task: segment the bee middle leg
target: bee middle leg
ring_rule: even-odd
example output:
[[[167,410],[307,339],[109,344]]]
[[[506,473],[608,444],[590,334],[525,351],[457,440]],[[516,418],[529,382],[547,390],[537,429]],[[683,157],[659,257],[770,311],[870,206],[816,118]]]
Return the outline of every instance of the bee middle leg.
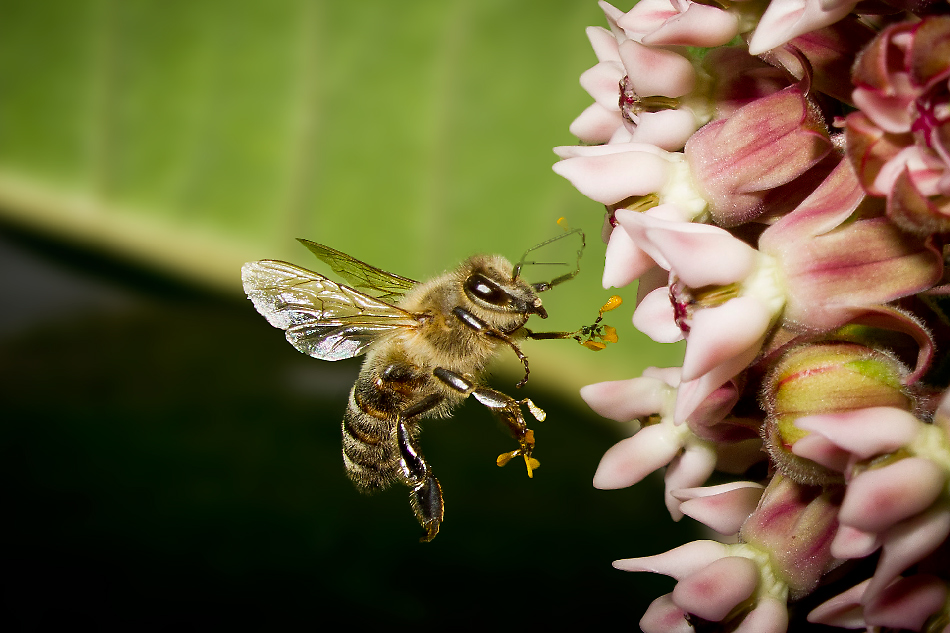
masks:
[[[521,410],[521,405],[527,405],[533,416],[540,421],[545,420],[546,414],[529,399],[517,400],[499,391],[486,387],[479,386],[459,373],[439,367],[433,371],[434,376],[454,390],[466,396],[471,396],[485,406],[497,417],[507,425],[512,435],[519,444],[519,449],[500,455],[497,460],[498,466],[503,466],[516,457],[520,456],[524,459],[529,477],[533,477],[533,470],[541,464],[532,455],[535,445],[534,432],[528,428]]]

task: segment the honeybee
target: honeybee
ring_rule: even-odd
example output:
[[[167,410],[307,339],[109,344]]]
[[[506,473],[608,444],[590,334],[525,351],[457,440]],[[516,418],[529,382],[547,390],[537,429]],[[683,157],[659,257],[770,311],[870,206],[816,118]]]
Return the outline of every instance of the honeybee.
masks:
[[[318,359],[334,361],[366,354],[362,369],[350,393],[342,424],[343,460],[348,477],[364,492],[376,492],[397,481],[409,487],[411,508],[424,531],[421,541],[431,541],[438,533],[445,513],[441,486],[419,447],[420,421],[424,418],[449,416],[454,408],[471,395],[507,425],[519,447],[498,457],[499,466],[521,456],[531,477],[539,463],[533,456],[535,440],[522,412],[522,405],[540,422],[546,414],[528,399],[518,400],[480,383],[479,378],[500,345],[511,348],[524,365],[524,375],[518,387],[528,381],[528,362],[515,341],[521,338],[592,338],[605,335],[599,321],[576,332],[533,332],[524,327],[531,315],[548,318],[538,294],[577,275],[584,242],[583,233],[577,229],[531,248],[515,266],[501,255],[474,255],[456,268],[422,283],[379,269],[324,245],[305,240],[298,240],[352,285],[344,285],[319,274],[282,261],[268,260],[246,263],[242,269],[243,288],[259,312],[274,326],[286,331],[286,338],[298,350]],[[549,282],[529,284],[519,274],[528,252],[569,234],[580,234],[581,242],[576,269]],[[617,340],[608,330],[607,340]]]

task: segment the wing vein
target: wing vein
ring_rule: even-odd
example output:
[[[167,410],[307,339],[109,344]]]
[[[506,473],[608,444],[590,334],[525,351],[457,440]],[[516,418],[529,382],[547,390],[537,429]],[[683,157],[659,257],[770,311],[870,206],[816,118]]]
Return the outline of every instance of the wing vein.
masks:
[[[370,296],[348,286],[334,282],[320,274],[278,260],[264,260],[245,264],[241,271],[245,291],[259,312],[273,325],[286,331],[286,337],[299,351],[323,360],[338,360],[362,354],[375,342],[399,330],[413,329],[419,326],[418,316],[395,306],[380,298]]]

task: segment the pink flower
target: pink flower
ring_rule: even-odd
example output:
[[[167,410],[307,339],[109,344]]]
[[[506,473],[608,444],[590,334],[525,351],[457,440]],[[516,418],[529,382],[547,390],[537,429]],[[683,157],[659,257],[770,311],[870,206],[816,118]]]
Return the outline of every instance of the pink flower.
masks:
[[[762,16],[749,44],[750,54],[758,55],[777,47],[800,35],[828,26],[848,14],[857,2],[857,0],[771,0],[766,11]]]
[[[865,581],[820,605],[808,615],[808,622],[851,629],[866,627],[920,631],[929,617],[942,611],[946,622],[947,611],[946,600],[948,592],[946,581],[929,574],[919,574],[905,578],[899,578],[886,587],[878,596],[871,598],[866,596],[870,580]]]
[[[715,467],[716,457],[714,445],[693,433],[688,426],[674,425],[672,415],[676,400],[676,388],[679,383],[678,371],[648,368],[640,378],[589,385],[581,389],[581,396],[595,412],[605,417],[629,423],[637,419],[649,420],[636,434],[616,444],[605,453],[595,474],[593,484],[598,489],[613,489],[631,486],[655,470],[668,465],[665,478],[667,506],[675,521],[683,517],[679,509],[680,502],[672,496],[674,490],[696,486],[704,483]]]
[[[772,477],[755,510],[743,524],[740,531],[741,542],[768,553],[772,570],[788,589],[790,595],[793,599],[809,594],[818,584],[824,574],[838,566],[840,562],[832,555],[831,544],[839,524],[837,517],[841,498],[841,486],[808,486],[799,484],[777,473]]]
[[[882,555],[867,591],[867,596],[877,596],[902,572],[935,550],[950,534],[950,506],[945,493],[950,474],[950,436],[938,425],[925,423],[906,411],[898,409],[880,408],[853,411],[843,414],[810,416],[799,419],[796,424],[834,444],[843,454],[838,463],[844,465],[848,486],[839,516],[842,525],[851,529],[842,532],[832,545],[832,550],[840,557],[865,556],[881,545]],[[944,416],[950,409],[950,398],[945,397],[937,415]]]
[[[821,576],[837,564],[829,553],[830,539],[837,527],[836,519],[838,491],[800,486],[777,475],[764,492],[746,484],[721,489],[720,496],[745,490],[755,492],[758,503],[743,520],[740,544],[727,545],[711,541],[696,541],[655,556],[615,561],[614,566],[625,571],[648,571],[665,574],[679,581],[672,593],[655,601],[640,624],[645,632],[676,630],[687,617],[722,623],[725,629],[748,632],[785,631],[788,625],[787,598],[805,595],[814,588]],[[734,499],[728,504],[736,511],[749,508],[751,498],[737,504]],[[721,514],[713,513],[715,526],[724,518]]]
[[[656,556],[615,561],[620,570],[661,572],[678,580],[674,591],[653,601],[640,623],[645,632],[703,630],[780,633],[805,612],[785,606],[845,578],[852,588],[811,612],[809,620],[870,632],[899,628],[950,633],[950,394],[943,348],[950,339],[950,168],[950,18],[944,1],[884,0],[885,5],[844,0],[772,0],[718,4],[695,0],[640,0],[628,13],[601,1],[609,29],[587,30],[599,63],[581,78],[594,103],[571,127],[582,141],[599,145],[558,148],[555,170],[589,198],[606,205],[604,288],[638,283],[634,325],[657,342],[687,341],[681,369],[647,370],[642,377],[588,385],[581,396],[599,414],[629,424],[634,434],[607,450],[593,478],[597,488],[629,487],[657,469],[665,469],[665,502],[674,520],[689,515],[733,544],[698,541]],[[848,562],[870,556],[873,568]]]
[[[585,143],[629,142],[653,144],[668,151],[681,149],[689,137],[706,119],[681,99],[688,96],[696,87],[697,75],[690,61],[675,51],[646,46],[630,38],[629,33],[614,21],[616,9],[606,3],[602,3],[612,31],[593,26],[586,31],[599,63],[581,75],[580,84],[596,100],[571,124],[570,131]]]
[[[628,33],[638,38],[641,43],[653,46],[669,46],[673,45],[712,48],[726,44],[739,33],[739,20],[735,14],[717,7],[686,0],[639,0],[631,10],[617,20],[618,25]]]
[[[563,159],[553,165],[554,171],[567,179],[584,195],[602,204],[614,204],[627,198],[644,196],[663,191],[673,182],[677,172],[677,165],[683,161],[682,155],[671,153],[647,144],[624,143],[619,144],[592,146],[573,146],[557,147],[554,151]]]
[[[771,207],[777,203],[786,204],[794,182],[822,161],[831,149],[831,143],[819,113],[805,96],[800,86],[791,86],[776,93],[756,99],[732,113],[729,117],[709,123],[692,136],[686,146],[685,152],[690,171],[703,198],[708,201],[710,214],[715,222],[723,226],[734,226],[774,212]]]
[[[720,228],[707,225],[670,222],[619,209],[616,213],[617,220],[633,241],[661,267],[670,272],[670,285],[656,288],[644,296],[634,315],[634,325],[658,342],[672,342],[686,337],[688,342],[683,368],[683,383],[679,390],[675,418],[678,423],[684,422],[706,397],[745,368],[757,355],[768,333],[782,311],[784,296],[771,260]]]
[[[619,53],[626,73],[619,81],[619,108],[630,142],[646,142],[671,151],[682,149],[688,139],[709,117],[709,110],[700,102],[693,103],[692,94],[697,87],[698,79],[692,64],[687,58],[675,52],[660,48],[649,47],[632,40],[628,40],[619,45]]]
[[[802,79],[807,73],[811,80],[811,88],[830,96],[844,104],[853,105],[852,99],[851,72],[858,54],[875,36],[875,31],[856,15],[849,15],[829,26],[797,36],[786,45],[770,51],[769,56],[780,63],[796,78]],[[807,67],[802,63],[802,59],[807,60]]]
[[[943,258],[933,244],[907,235],[885,218],[868,213],[852,221],[854,212],[865,202],[865,197],[849,164],[842,160],[835,169],[800,206],[764,231],[759,240],[760,250],[780,263],[787,300],[784,315],[785,322],[804,330],[826,331],[847,323],[863,308],[883,305],[896,299],[927,290],[939,281],[943,273]]]
[[[755,510],[764,492],[764,486],[753,482],[735,482],[707,487],[682,489],[673,491],[673,496],[681,502],[679,509],[683,514],[703,523],[717,532],[724,535],[737,534],[742,525]]]
[[[950,230],[950,92],[950,59],[946,54],[946,43],[950,38],[950,16],[933,16],[920,22],[896,24],[882,31],[859,58],[853,72],[854,100],[861,110],[847,116],[847,139],[848,155],[865,189],[872,195],[887,196],[887,215],[906,230],[925,235]]]
[[[721,622],[732,630],[743,633],[781,633],[787,630],[788,614],[785,602],[789,588],[776,576],[766,553],[746,545],[726,545],[712,541],[695,541],[660,555],[614,561],[614,567],[627,571],[647,571],[671,576],[679,581],[673,592],[655,600],[639,624],[645,633],[666,633],[672,630],[690,630],[682,627],[688,615],[712,622]]]

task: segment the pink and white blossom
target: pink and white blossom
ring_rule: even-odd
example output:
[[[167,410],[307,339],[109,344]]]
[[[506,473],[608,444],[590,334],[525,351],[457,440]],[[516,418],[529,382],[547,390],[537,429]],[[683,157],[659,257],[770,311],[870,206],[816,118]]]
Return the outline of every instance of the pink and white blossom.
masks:
[[[689,516],[730,542],[697,541],[659,555],[615,561],[617,569],[663,573],[679,581],[672,592],[654,600],[639,623],[643,631],[781,631],[807,626],[791,604],[841,579],[846,590],[811,611],[807,621],[872,633],[894,629],[950,633],[950,367],[943,352],[950,339],[950,65],[950,7],[941,1],[778,0],[719,4],[681,0],[641,0],[628,12],[601,1],[608,27],[587,30],[598,61],[580,80],[594,100],[570,128],[587,146],[557,148],[556,171],[589,198],[606,206],[604,288],[636,286],[635,326],[659,344],[686,340],[682,367],[586,386],[581,395],[595,412],[625,424],[632,435],[607,450],[594,476],[595,487],[632,486],[657,469],[665,469],[665,501],[674,520]],[[848,561],[878,556],[874,569]],[[718,471],[716,485],[703,486]]]
[[[640,623],[646,633],[660,633],[679,628],[678,618],[686,619],[687,614],[713,622],[719,622],[729,616],[730,620],[740,622],[734,630],[749,633],[770,632],[781,633],[787,630],[788,616],[785,604],[789,589],[777,576],[766,553],[746,545],[726,545],[712,541],[695,541],[660,555],[614,561],[614,567],[626,571],[648,571],[674,577],[678,582],[673,592],[657,600]]]
[[[667,506],[674,519],[678,520],[683,516],[679,509],[679,501],[673,497],[673,490],[692,487],[703,484],[716,466],[716,454],[714,444],[697,436],[688,426],[678,426],[672,421],[680,372],[650,368],[640,378],[589,385],[582,389],[581,396],[592,408],[603,416],[624,422],[649,419],[651,423],[639,428],[633,436],[619,442],[606,452],[595,473],[593,483],[596,488],[613,489],[631,486],[661,467],[668,466],[665,477]]]
[[[672,342],[684,338],[688,341],[675,417],[678,423],[685,421],[707,396],[737,374],[755,358],[772,326],[781,314],[784,304],[783,289],[776,280],[772,261],[726,231],[710,225],[666,221],[642,214],[617,210],[616,219],[638,247],[648,254],[657,265],[670,272],[670,285],[654,289],[643,297],[634,315],[634,325],[658,342]],[[728,291],[709,290],[727,287]]]

